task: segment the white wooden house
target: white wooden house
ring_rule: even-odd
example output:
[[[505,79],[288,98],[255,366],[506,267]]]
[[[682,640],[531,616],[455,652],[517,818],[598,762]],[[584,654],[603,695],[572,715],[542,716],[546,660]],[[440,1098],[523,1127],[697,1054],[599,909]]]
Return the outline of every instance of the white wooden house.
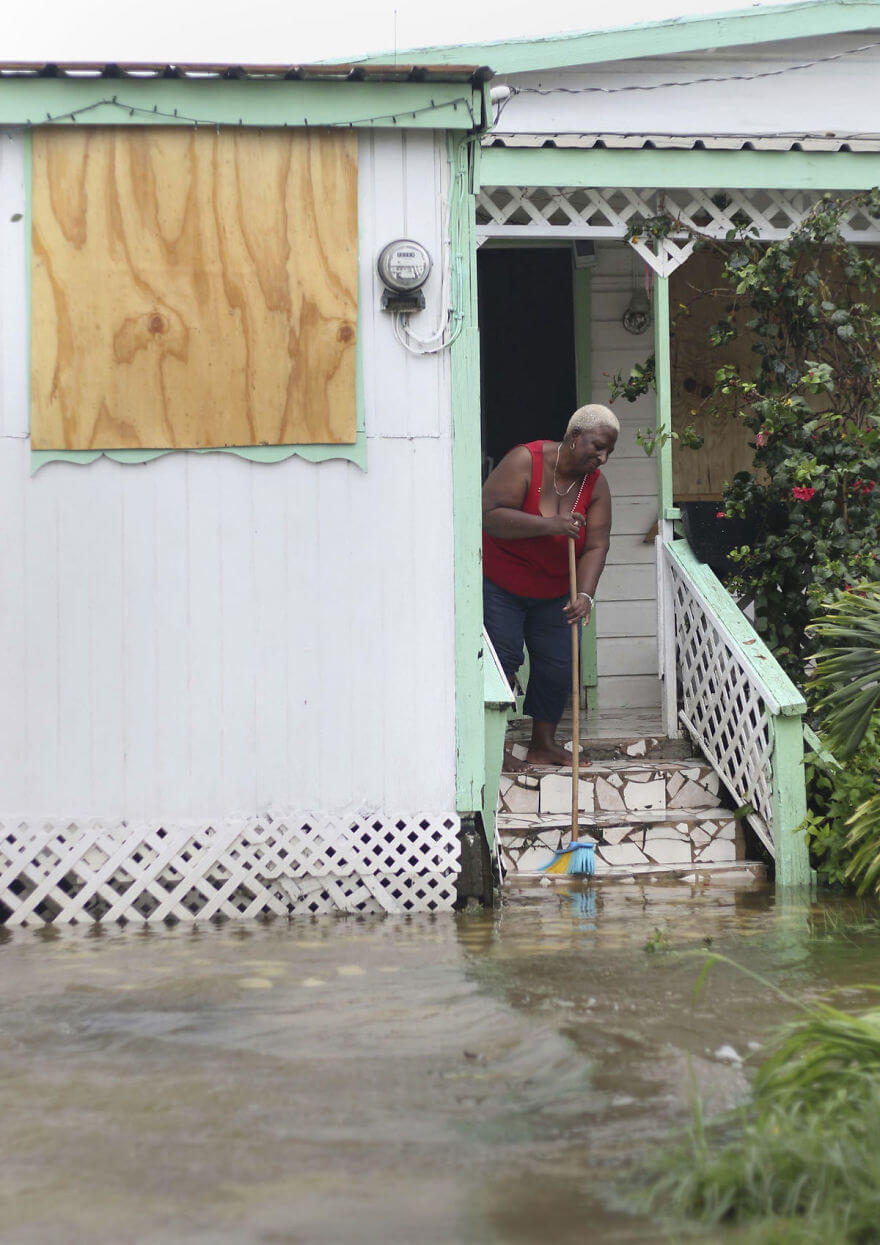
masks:
[[[0,66],[0,479],[5,553],[0,571],[0,905],[9,921],[152,918],[351,910],[430,911],[452,906],[461,850],[491,820],[499,759],[490,723],[506,696],[481,634],[479,483],[497,424],[480,429],[481,337],[484,394],[504,367],[505,341],[490,316],[491,270],[530,252],[537,310],[570,323],[569,398],[606,401],[608,375],[644,358],[650,335],[627,334],[621,316],[650,268],[659,394],[619,410],[625,433],[608,469],[616,515],[612,555],[601,586],[597,659],[599,702],[661,709],[671,734],[683,718],[779,852],[783,880],[804,881],[807,857],[788,836],[802,804],[800,700],[758,645],[742,648],[744,621],[672,535],[677,490],[668,445],[651,461],[636,443],[636,428],[671,425],[668,288],[688,250],[683,238],[655,251],[625,242],[629,218],[670,206],[705,228],[725,231],[733,208],[749,213],[763,237],[779,236],[821,192],[880,184],[880,103],[871,88],[880,60],[880,3],[814,2],[546,40],[419,52],[406,67]],[[376,257],[396,237],[418,241],[434,259],[424,310],[405,319],[383,308]],[[738,746],[720,748],[721,711],[736,718]],[[858,236],[876,243],[878,222],[853,220]],[[538,409],[533,436],[555,435]]]
[[[178,917],[343,910],[431,911],[452,906],[458,869],[461,810],[479,806],[483,749],[459,764],[456,741],[453,387],[457,381],[449,345],[469,296],[465,229],[472,221],[467,142],[486,122],[485,75],[468,70],[99,66],[6,66],[0,69],[0,491],[5,550],[0,577],[0,824],[0,904],[11,921]],[[423,331],[440,329],[432,355],[399,344],[375,268],[379,250],[401,236],[418,238],[433,258]],[[482,677],[476,645],[469,657],[481,683],[471,716],[482,731]],[[457,318],[449,324],[442,308],[451,267]],[[473,450],[473,492],[479,490],[479,461]]]

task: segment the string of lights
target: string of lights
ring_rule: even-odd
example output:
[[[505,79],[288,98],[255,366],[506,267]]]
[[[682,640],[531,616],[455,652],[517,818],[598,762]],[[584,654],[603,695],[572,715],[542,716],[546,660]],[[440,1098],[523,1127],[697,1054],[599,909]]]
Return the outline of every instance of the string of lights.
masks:
[[[403,120],[434,112],[440,112],[450,108],[457,112],[460,106],[466,110],[472,126],[477,127],[470,100],[465,96],[438,102],[432,100],[429,104],[415,109],[406,109],[391,113],[342,121],[313,122],[311,126],[307,118],[291,122],[257,125],[238,118],[237,122],[189,116],[175,109],[171,112],[163,111],[156,105],[149,108],[123,101],[115,95],[60,114],[46,114],[44,119],[37,121],[27,118],[24,124],[26,128],[67,122],[76,123],[81,116],[103,107],[112,107],[127,112],[131,117],[143,116],[160,121],[170,121],[192,125],[196,128],[202,127],[219,129],[227,126],[261,128],[350,128],[388,123],[395,125]]]
[[[511,87],[511,95],[524,94],[549,95],[554,94],[612,94],[636,91],[642,92],[712,83],[745,82],[774,77],[811,68],[880,47],[880,40],[809,61],[748,74],[705,76],[684,80],[642,84],[636,83],[612,87],[595,86],[573,87]]]

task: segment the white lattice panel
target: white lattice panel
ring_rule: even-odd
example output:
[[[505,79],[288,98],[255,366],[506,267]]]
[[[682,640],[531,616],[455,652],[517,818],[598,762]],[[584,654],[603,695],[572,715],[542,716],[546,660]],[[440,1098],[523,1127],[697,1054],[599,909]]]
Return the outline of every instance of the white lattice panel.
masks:
[[[692,229],[705,236],[722,239],[732,231],[747,225],[760,240],[771,241],[786,237],[821,197],[820,191],[709,189],[651,189],[613,188],[609,189],[495,186],[482,188],[477,199],[477,240],[493,237],[554,237],[624,239],[634,221],[668,213],[687,227],[675,236],[656,243],[641,237],[630,244],[659,275],[666,276],[688,258],[694,246],[686,230]],[[860,209],[852,209],[845,219],[841,232],[847,240],[869,244],[880,243],[880,221]]]
[[[44,922],[177,920],[348,912],[432,912],[453,907],[460,852],[458,815],[395,816],[363,812],[340,820],[323,817],[264,817],[204,826],[52,823],[36,827],[23,823],[0,825],[0,909],[5,920],[18,925]]]
[[[772,833],[771,769],[772,747],[770,716],[759,684],[721,627],[705,609],[680,567],[667,558],[674,606],[677,660],[683,721],[740,805],[750,805],[754,812],[748,819],[771,854],[775,854]]]

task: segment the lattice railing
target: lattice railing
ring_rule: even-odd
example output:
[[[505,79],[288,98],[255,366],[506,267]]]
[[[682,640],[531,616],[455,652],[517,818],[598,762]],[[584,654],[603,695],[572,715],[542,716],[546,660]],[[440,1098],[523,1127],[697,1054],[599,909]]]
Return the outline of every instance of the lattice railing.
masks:
[[[733,600],[708,567],[698,562],[684,540],[665,544],[664,556],[674,614],[676,659],[681,707],[680,717],[740,806],[751,808],[747,818],[770,852],[776,854],[777,817],[774,790],[782,780],[804,783],[803,769],[796,773],[775,772],[775,723],[780,716],[800,715],[805,709],[804,701]]]
[[[485,186],[478,194],[476,212],[478,241],[494,237],[554,237],[625,239],[633,220],[648,219],[664,212],[705,236],[722,239],[739,227],[748,226],[756,237],[769,242],[787,236],[821,197],[821,191],[758,189],[692,189],[576,188]],[[631,245],[660,276],[667,276],[690,255],[694,242],[683,232],[656,245],[644,239],[632,240]],[[870,244],[880,243],[880,221],[861,209],[853,209],[843,222],[841,233],[848,240]]]
[[[20,822],[0,824],[0,916],[12,925],[44,922],[178,920],[349,912],[428,912],[452,909],[460,854],[458,814],[399,816],[363,812],[347,817],[272,816],[196,825],[175,823],[153,825],[56,822],[35,826]]]

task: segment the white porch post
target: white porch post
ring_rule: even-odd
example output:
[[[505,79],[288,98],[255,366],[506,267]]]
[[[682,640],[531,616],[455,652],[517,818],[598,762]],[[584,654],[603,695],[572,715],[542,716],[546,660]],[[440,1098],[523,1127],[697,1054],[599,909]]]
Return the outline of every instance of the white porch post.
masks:
[[[658,516],[658,534],[656,543],[657,608],[658,612],[658,658],[664,727],[666,735],[673,739],[681,734],[678,717],[676,664],[675,618],[671,579],[664,554],[664,543],[672,539],[672,519],[678,514],[673,505],[671,383],[669,293],[668,277],[654,273],[654,335],[656,390],[656,445]]]

